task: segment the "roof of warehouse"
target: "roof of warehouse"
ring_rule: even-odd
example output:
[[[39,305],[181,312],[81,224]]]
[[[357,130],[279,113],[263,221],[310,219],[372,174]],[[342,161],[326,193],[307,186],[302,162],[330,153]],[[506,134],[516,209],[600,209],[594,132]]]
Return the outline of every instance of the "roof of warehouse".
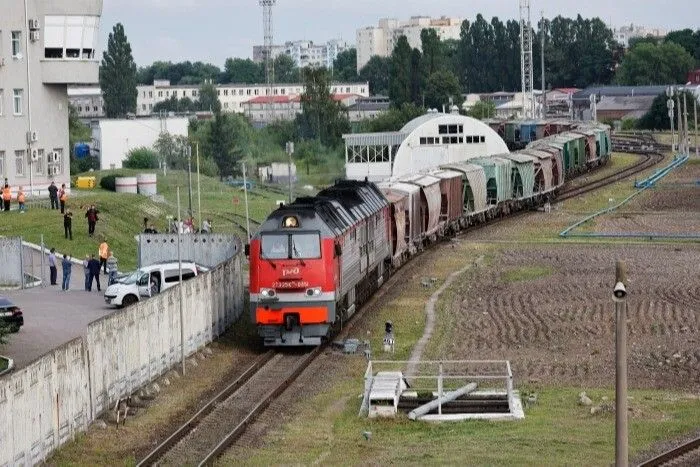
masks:
[[[642,110],[648,110],[656,97],[655,95],[644,95],[640,96],[604,96],[597,105],[597,111],[620,111],[627,110],[631,111]]]
[[[601,96],[657,96],[660,94],[664,93],[668,85],[657,85],[653,86],[610,86],[590,87],[575,93],[573,96],[573,101],[589,101],[590,95],[595,94]]]

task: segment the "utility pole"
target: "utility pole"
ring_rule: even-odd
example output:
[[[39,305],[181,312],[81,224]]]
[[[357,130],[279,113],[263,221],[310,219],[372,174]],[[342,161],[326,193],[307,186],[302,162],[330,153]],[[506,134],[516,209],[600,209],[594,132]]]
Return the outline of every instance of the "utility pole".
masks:
[[[247,243],[249,243],[252,236],[250,230],[249,209],[247,191],[246,167],[244,160],[242,163],[243,177],[244,195],[246,214],[246,219],[247,239]]]
[[[613,290],[613,300],[615,304],[616,318],[616,404],[616,422],[615,426],[616,436],[616,467],[628,467],[628,428],[627,377],[627,315],[626,268],[624,262],[616,261],[616,283]]]
[[[197,188],[198,206],[199,222],[198,224],[201,231],[202,221],[201,196],[200,170],[200,166],[199,153],[198,142],[196,142],[196,152],[197,174]]]
[[[690,141],[689,136],[688,119],[687,96],[687,92],[684,92],[683,95],[684,117],[684,143],[685,153],[689,158],[690,152]]]
[[[532,30],[530,16],[530,4],[529,0],[520,0],[520,34],[521,56],[521,82],[523,97],[523,116],[526,118],[534,118],[534,108],[535,106],[533,88],[533,69]],[[527,105],[528,95],[530,99],[530,105]]]
[[[675,152],[676,142],[674,127],[674,108],[675,104],[673,100],[674,90],[671,86],[666,89],[666,94],[668,98],[667,102],[668,114],[670,120],[670,124],[672,136],[672,152]]]
[[[677,115],[677,131],[679,139],[678,148],[678,152],[683,153],[683,133],[682,122],[683,124],[682,115],[682,110],[680,96],[680,89],[676,89],[675,98],[676,96],[676,106],[678,110]]]
[[[288,175],[289,197],[289,204],[291,204],[293,200],[292,183],[292,156],[294,152],[294,143],[290,141],[286,143],[286,151],[288,155]]]
[[[180,326],[181,348],[181,355],[182,375],[185,376],[186,369],[185,362],[185,348],[184,315],[183,309],[184,293],[182,277],[182,263],[181,252],[182,230],[179,225],[182,225],[182,221],[180,217],[180,189],[178,185],[177,190],[178,220],[177,229],[177,249],[179,277],[179,282],[178,286],[179,290],[179,304]]]
[[[192,153],[191,146],[188,144],[186,148],[187,153],[188,169],[188,198],[189,196],[188,208],[189,216],[193,218],[192,201],[192,183],[191,160]]]
[[[697,107],[698,99],[700,99],[700,95],[694,95],[694,113],[695,135],[695,152],[696,158],[700,158],[700,154],[698,144],[698,128]],[[697,89],[696,87],[696,91],[700,91],[700,87],[699,85]]]
[[[541,41],[541,54],[542,94],[542,99],[541,118],[546,118],[546,97],[545,74],[545,21],[544,12],[542,9],[541,14],[541,23],[540,27]]]

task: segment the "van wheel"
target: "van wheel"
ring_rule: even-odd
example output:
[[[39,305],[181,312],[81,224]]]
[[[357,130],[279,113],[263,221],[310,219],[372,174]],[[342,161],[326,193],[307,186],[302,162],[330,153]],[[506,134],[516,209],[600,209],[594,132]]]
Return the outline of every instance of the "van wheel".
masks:
[[[133,295],[128,295],[123,298],[122,302],[122,306],[125,307],[129,306],[137,302],[137,298]]]

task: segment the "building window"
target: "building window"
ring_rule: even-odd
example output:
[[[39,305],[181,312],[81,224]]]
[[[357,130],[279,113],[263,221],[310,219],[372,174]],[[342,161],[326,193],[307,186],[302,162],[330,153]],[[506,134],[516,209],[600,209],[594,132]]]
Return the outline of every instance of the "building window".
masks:
[[[176,90],[174,90],[172,95],[173,97],[177,97],[178,91]]]
[[[197,90],[192,90],[192,96],[195,97],[197,96]]]
[[[220,96],[221,94],[221,90],[219,89],[217,89],[217,96]]]
[[[93,107],[94,112],[98,112],[98,107],[96,106]]]
[[[163,97],[163,92],[161,91],[158,92],[158,97]]]
[[[443,137],[442,140],[442,144],[449,144],[450,142],[450,137]]]
[[[14,115],[22,115],[23,107],[22,99],[23,97],[23,89],[13,89],[13,103]]]
[[[44,38],[45,58],[54,59],[94,59],[98,41],[99,16],[70,16],[46,15],[44,19],[44,29],[43,34]]]
[[[238,95],[242,96],[244,93],[243,89],[239,89],[238,91]]]
[[[166,91],[166,97],[169,97],[169,91]]]
[[[142,110],[145,111],[146,109],[146,104],[142,104]]]
[[[43,175],[44,173],[44,149],[40,149],[38,150],[38,154],[37,161],[34,163],[35,167],[35,173],[38,175]]]
[[[11,42],[12,58],[18,58],[21,53],[21,31],[11,31]]]
[[[459,137],[459,144],[462,144],[464,142],[464,138],[463,137]]]
[[[151,91],[149,91],[149,98],[153,98],[153,92]]]
[[[82,112],[83,110],[82,106],[78,106],[78,112]]]
[[[485,143],[485,136],[480,136],[480,141],[481,143]]]
[[[57,154],[59,162],[59,163],[54,165],[54,170],[53,175],[59,174],[63,174],[63,167],[64,163],[62,155],[63,155],[63,149],[61,148],[54,148],[53,151]]]
[[[2,89],[0,89],[0,116],[4,115],[3,114],[3,110],[4,94],[4,90]]]
[[[224,91],[224,96],[228,96],[229,95],[229,91],[230,90],[226,89]]]
[[[453,144],[457,144],[458,142],[458,137],[454,136],[450,138],[450,143]]]
[[[227,102],[224,103],[224,108],[227,109],[228,109],[229,105],[229,103]]]
[[[25,165],[26,153],[24,150],[15,151],[16,173],[16,176],[20,177],[24,176],[25,169]]]
[[[149,110],[152,110],[153,106],[153,104],[149,104]]]
[[[425,137],[421,137],[420,139],[419,137],[419,143],[420,145],[424,145],[427,144],[426,138]]]

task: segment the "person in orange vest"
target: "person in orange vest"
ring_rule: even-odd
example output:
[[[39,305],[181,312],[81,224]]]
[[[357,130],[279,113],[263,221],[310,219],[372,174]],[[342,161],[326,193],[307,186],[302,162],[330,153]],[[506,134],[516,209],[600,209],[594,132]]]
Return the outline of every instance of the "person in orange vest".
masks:
[[[99,246],[100,267],[102,267],[104,271],[104,274],[107,274],[107,260],[109,256],[109,246],[105,238]]]
[[[25,211],[25,194],[21,185],[19,188],[17,198],[18,203],[19,207],[19,211],[22,215]]]
[[[65,184],[62,184],[59,193],[60,208],[61,214],[64,214],[65,208],[65,204],[67,199],[67,195],[66,188]]]
[[[10,209],[11,195],[11,190],[9,186],[6,182],[2,191],[2,197],[3,201],[4,211],[9,211]]]

